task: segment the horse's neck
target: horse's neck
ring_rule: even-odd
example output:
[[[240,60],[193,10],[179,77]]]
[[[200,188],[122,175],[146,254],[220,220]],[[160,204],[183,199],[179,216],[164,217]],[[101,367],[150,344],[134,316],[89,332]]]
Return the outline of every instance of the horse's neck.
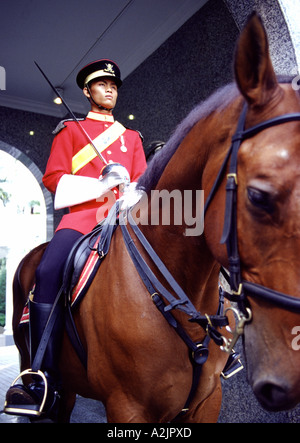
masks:
[[[177,160],[172,157],[163,178],[159,181],[157,188],[149,194],[145,211],[148,221],[141,228],[147,238],[158,255],[197,308],[202,304],[201,299],[208,281],[215,269],[216,263],[207,246],[203,233],[203,217],[204,195],[201,185],[201,178],[202,172],[198,168],[194,173],[195,163],[191,154],[190,158],[186,157],[181,168],[176,167]],[[162,199],[159,205],[158,199]],[[190,166],[186,164],[190,161]]]
[[[164,226],[154,226],[148,225],[141,228],[155,251],[178,283],[186,293],[197,308],[201,302],[201,297],[203,289],[213,272],[216,263],[208,249],[203,236],[199,237],[187,237],[182,233],[181,226],[177,231],[174,227]]]
[[[207,287],[211,285],[211,281],[215,281],[220,266],[211,251],[206,239],[206,228],[204,233],[195,231],[201,230],[200,216],[203,223],[203,206],[201,206],[201,197],[207,198],[219,169],[230,146],[230,139],[235,126],[232,122],[232,110],[229,114],[225,112],[226,117],[218,115],[203,122],[198,122],[185,138],[167,165],[158,183],[153,195],[159,193],[167,198],[171,196],[180,203],[179,195],[183,196],[181,200],[183,207],[175,209],[181,213],[182,224],[163,224],[161,219],[155,218],[161,222],[154,226],[149,217],[150,213],[157,211],[150,199],[147,209],[149,222],[143,229],[146,236],[159,256],[194,303],[198,305],[203,302],[202,297]],[[223,218],[223,206],[225,202],[224,195],[218,192],[218,212]],[[194,229],[186,223],[185,217],[196,218]],[[185,210],[190,205],[186,199],[193,199],[193,212],[189,215],[189,209]],[[208,230],[214,230],[213,222]],[[191,193],[184,196],[185,191]],[[163,209],[163,202],[159,208]],[[201,214],[198,212],[201,207]]]

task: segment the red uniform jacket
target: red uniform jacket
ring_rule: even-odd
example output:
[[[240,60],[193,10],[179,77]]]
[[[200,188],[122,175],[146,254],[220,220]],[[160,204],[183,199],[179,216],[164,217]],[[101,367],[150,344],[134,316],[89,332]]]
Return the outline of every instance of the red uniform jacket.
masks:
[[[43,183],[50,192],[55,193],[56,187],[63,174],[72,174],[72,157],[88,144],[88,140],[76,122],[72,121],[65,121],[63,129],[55,136],[52,146],[50,155],[43,180]],[[114,162],[122,164],[127,170],[130,176],[131,182],[136,182],[146,168],[146,161],[140,136],[137,131],[126,129],[123,135],[122,142],[120,137],[105,150],[101,153],[107,162]],[[70,207],[69,214],[64,215],[57,229],[58,230],[66,228],[73,229],[85,234],[91,231],[102,218],[107,215],[107,209],[113,205],[112,194],[110,191],[108,198],[101,198],[99,202],[95,200]],[[86,118],[80,122],[92,140],[113,124],[113,116],[109,117],[101,113],[89,112]],[[96,157],[81,169],[76,172],[76,175],[98,178],[104,165],[100,159]]]

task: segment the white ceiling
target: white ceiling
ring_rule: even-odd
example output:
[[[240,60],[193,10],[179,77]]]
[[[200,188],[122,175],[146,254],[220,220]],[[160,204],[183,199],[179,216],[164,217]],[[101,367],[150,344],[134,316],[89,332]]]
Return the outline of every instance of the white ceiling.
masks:
[[[0,105],[49,115],[60,116],[66,115],[65,109],[52,103],[53,92],[35,65],[34,60],[39,64],[56,87],[63,87],[63,94],[71,108],[76,112],[86,112],[86,102],[75,82],[76,75],[81,67],[93,60],[107,58],[114,60],[120,67],[123,80],[135,69],[171,35],[208,1],[206,0],[2,0],[0,8],[0,69],[0,96]]]

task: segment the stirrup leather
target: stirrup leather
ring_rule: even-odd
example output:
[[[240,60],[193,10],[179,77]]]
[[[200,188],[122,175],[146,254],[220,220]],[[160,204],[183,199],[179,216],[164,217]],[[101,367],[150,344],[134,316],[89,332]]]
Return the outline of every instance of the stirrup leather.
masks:
[[[44,383],[44,392],[42,401],[40,405],[18,405],[10,406],[5,400],[4,408],[4,412],[8,414],[15,415],[22,415],[40,417],[43,411],[47,397],[48,391],[48,382],[46,377],[43,372],[39,370],[37,371],[32,371],[32,369],[27,369],[20,373],[15,379],[11,385],[11,389],[15,385],[18,380],[25,375],[33,375],[41,377]]]

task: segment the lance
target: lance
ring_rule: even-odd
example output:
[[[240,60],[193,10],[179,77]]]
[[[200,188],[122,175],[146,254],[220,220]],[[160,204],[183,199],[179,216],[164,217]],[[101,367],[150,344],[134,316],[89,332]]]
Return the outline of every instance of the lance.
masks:
[[[68,105],[65,100],[54,85],[51,82],[44,72],[35,60],[34,62],[35,64],[52,89],[56,95],[60,98],[63,104],[72,117],[86,137],[97,155],[103,163],[104,163],[107,167],[108,163],[99,151],[98,151],[91,138],[82,125],[78,119]],[[104,175],[105,175],[105,168],[100,172]]]

